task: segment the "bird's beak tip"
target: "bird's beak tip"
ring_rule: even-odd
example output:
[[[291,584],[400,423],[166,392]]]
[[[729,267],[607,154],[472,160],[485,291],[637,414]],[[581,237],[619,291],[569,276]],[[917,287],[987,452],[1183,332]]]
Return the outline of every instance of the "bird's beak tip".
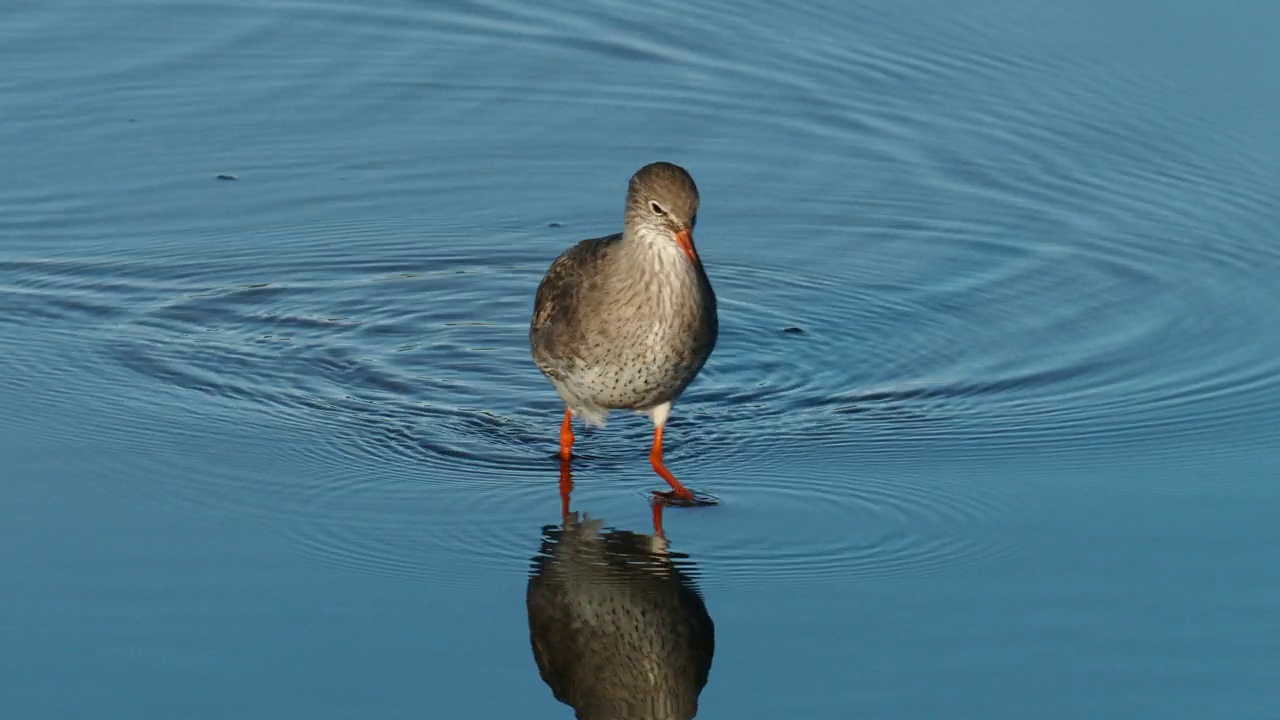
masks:
[[[680,248],[690,260],[696,264],[700,263],[696,250],[693,245],[692,232],[691,228],[683,228],[675,233],[675,240]]]

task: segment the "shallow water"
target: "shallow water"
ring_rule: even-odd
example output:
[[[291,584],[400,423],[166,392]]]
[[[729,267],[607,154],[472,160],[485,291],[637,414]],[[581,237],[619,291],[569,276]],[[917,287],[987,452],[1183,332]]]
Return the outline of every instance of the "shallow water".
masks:
[[[670,468],[723,505],[665,513],[671,549],[688,556],[716,628],[716,656],[697,717],[1274,717],[1279,714],[1280,492],[1280,239],[1280,97],[1274,90],[1276,8],[1266,3],[965,3],[606,5],[320,0],[274,4],[160,1],[11,3],[0,9],[0,339],[1,575],[3,705],[12,717],[571,717],[540,680],[530,649],[524,590],[546,526],[558,523],[557,398],[528,359],[525,333],[536,281],[556,253],[579,238],[616,231],[627,175],[655,158],[688,166],[702,190],[698,245],[721,302],[721,341],[702,375],[678,404],[667,437]],[[572,506],[618,529],[650,534],[647,419],[615,414],[607,428],[579,434]]]

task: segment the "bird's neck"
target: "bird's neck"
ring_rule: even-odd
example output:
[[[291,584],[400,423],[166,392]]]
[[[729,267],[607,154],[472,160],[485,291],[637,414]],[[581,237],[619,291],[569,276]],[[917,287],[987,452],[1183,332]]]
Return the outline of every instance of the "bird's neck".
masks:
[[[660,325],[686,332],[693,328],[701,328],[715,322],[715,295],[701,266],[691,261],[669,236],[647,236],[638,234],[624,239],[617,246],[621,262],[612,264],[610,284],[619,298],[634,310],[635,314],[649,318]]]
[[[702,271],[701,266],[688,258],[665,230],[641,226],[637,228],[628,228],[623,234],[620,250],[626,255],[626,265],[647,276],[651,282],[659,282],[665,285],[697,285]]]

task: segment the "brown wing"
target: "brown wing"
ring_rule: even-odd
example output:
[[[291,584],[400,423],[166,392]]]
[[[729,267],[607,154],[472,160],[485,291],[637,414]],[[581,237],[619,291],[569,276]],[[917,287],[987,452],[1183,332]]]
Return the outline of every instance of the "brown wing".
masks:
[[[595,275],[596,267],[612,244],[620,239],[620,234],[605,237],[583,240],[556,258],[542,279],[537,289],[530,327],[530,339],[536,354],[540,351],[556,355],[555,348],[561,341],[570,337],[578,325],[580,299],[585,285]]]

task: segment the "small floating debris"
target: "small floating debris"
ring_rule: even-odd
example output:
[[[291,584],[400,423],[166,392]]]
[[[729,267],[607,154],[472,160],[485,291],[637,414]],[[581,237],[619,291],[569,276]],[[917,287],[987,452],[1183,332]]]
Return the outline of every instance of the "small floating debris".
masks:
[[[238,181],[238,177],[234,175],[226,174],[219,174],[215,176],[215,180],[224,181]]]

